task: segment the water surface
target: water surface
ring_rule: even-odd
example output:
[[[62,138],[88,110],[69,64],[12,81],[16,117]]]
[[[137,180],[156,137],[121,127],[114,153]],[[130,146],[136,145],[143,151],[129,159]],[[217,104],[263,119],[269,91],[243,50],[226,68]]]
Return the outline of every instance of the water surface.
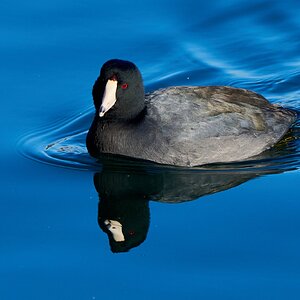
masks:
[[[209,3],[200,1],[144,1],[140,3],[113,1],[106,2],[92,1],[46,1],[40,2],[2,2],[0,8],[2,45],[0,49],[2,65],[0,72],[3,113],[0,119],[1,147],[1,227],[0,299],[101,299],[105,297],[112,299],[166,299],[300,299],[299,187],[299,125],[275,148],[247,162],[190,169],[169,168],[119,160],[97,161],[89,157],[84,144],[85,134],[93,117],[91,88],[103,62],[113,57],[135,61],[142,73],[147,91],[172,85],[228,85],[250,89],[262,94],[270,101],[300,111],[300,31],[299,6],[297,1],[220,1]],[[103,221],[117,218],[123,225],[126,241],[121,245],[113,242]]]

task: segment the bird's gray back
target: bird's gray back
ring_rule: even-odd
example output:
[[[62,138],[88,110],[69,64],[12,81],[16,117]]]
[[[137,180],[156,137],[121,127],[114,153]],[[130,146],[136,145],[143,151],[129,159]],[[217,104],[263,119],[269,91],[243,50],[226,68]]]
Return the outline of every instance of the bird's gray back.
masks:
[[[189,165],[199,165],[214,162],[223,162],[244,159],[257,154],[270,147],[285,134],[294,119],[294,114],[277,106],[272,105],[263,97],[251,91],[226,87],[215,87],[174,87],[158,90],[146,96],[146,101],[148,108],[148,118],[153,120],[160,128],[162,138],[161,142],[167,141],[168,151],[165,155],[166,160],[176,160],[176,164]]]

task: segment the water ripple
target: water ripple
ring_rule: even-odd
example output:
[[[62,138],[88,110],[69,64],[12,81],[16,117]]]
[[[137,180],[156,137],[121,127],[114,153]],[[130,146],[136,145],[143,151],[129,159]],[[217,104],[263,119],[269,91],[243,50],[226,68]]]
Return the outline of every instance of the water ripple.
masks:
[[[112,160],[97,160],[89,156],[85,144],[86,135],[90,122],[93,117],[93,111],[90,109],[84,113],[77,117],[73,118],[68,121],[54,126],[43,131],[25,136],[21,139],[19,147],[21,154],[31,159],[44,163],[61,167],[83,170],[97,170],[101,169],[103,164],[119,165],[139,167],[142,166],[147,166],[157,170],[183,170],[184,168],[157,165],[152,163],[135,161],[135,160],[116,158]],[[294,170],[300,168],[300,121],[290,131],[282,141],[273,148],[254,158],[241,162],[221,164],[215,164],[189,169],[185,169],[191,171],[227,171],[252,172],[254,171],[265,172],[277,170],[281,172],[289,170]]]
[[[220,1],[218,10],[214,10],[214,4],[209,5],[205,15],[198,17],[198,10],[193,9],[194,5],[191,1],[184,9],[188,10],[183,14],[174,7],[165,7],[168,11],[168,20],[164,21],[166,25],[159,35],[155,28],[147,27],[147,33],[140,36],[143,53],[136,52],[134,56],[142,71],[147,91],[173,85],[229,85],[253,90],[262,94],[271,101],[300,111],[300,57],[299,52],[300,42],[299,38],[300,26],[297,10],[293,2],[287,5],[272,1],[259,1],[252,3],[243,0],[243,5],[239,5],[238,1]],[[50,125],[23,138],[19,146],[21,153],[31,158],[48,164],[85,170],[101,168],[102,162],[97,162],[88,155],[85,145],[85,136],[93,117],[93,108],[88,108],[78,116],[71,117],[66,121]],[[213,167],[223,169],[288,168],[299,168],[299,124],[292,129],[289,135],[281,144],[254,160],[242,163],[230,164]],[[111,31],[119,30],[119,26],[113,26]],[[195,169],[201,170],[208,169],[203,167]],[[90,37],[93,43],[96,37]],[[146,20],[153,24],[153,19]],[[91,23],[98,21],[92,18]]]

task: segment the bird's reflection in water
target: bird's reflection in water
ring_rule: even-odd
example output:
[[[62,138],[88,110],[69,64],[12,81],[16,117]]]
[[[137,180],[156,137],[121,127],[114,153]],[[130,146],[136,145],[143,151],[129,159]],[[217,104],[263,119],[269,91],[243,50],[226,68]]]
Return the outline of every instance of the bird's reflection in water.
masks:
[[[300,167],[293,162],[300,160],[294,157],[299,155],[295,144],[296,140],[293,136],[287,136],[286,140],[273,149],[251,161],[240,163],[188,169],[165,167],[159,167],[148,164],[135,163],[122,160],[102,160],[103,167],[101,172],[94,174],[94,183],[99,196],[98,219],[99,226],[108,236],[112,252],[125,252],[141,244],[146,238],[149,227],[150,220],[149,201],[176,203],[194,200],[206,195],[226,190],[261,175],[280,173]]]
[[[125,168],[111,168],[104,166],[103,171],[95,174],[94,179],[95,186],[99,195],[98,220],[99,225],[103,231],[107,233],[109,238],[111,249],[114,252],[123,252],[139,245],[145,240],[148,231],[150,218],[149,205],[149,201],[151,197],[158,193],[161,185],[160,176],[152,175],[145,172],[134,172]]]

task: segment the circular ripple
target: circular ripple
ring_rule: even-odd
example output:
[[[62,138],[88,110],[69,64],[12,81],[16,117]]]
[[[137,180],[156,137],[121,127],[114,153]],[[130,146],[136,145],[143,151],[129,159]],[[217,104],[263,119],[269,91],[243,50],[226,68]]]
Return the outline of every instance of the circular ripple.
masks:
[[[246,161],[240,162],[221,164],[213,164],[205,166],[190,168],[174,167],[158,165],[153,163],[115,157],[97,160],[89,156],[85,144],[86,134],[93,118],[93,111],[90,109],[83,113],[79,116],[64,122],[56,124],[44,130],[23,137],[20,142],[19,149],[22,154],[29,158],[40,162],[57,166],[83,170],[97,170],[101,169],[103,164],[109,164],[113,166],[140,167],[149,167],[153,170],[165,169],[172,170],[207,171],[232,171],[245,172],[249,171],[268,172],[283,172],[289,170],[294,170],[300,168],[300,121],[293,127],[281,142],[271,149],[257,156]]]

